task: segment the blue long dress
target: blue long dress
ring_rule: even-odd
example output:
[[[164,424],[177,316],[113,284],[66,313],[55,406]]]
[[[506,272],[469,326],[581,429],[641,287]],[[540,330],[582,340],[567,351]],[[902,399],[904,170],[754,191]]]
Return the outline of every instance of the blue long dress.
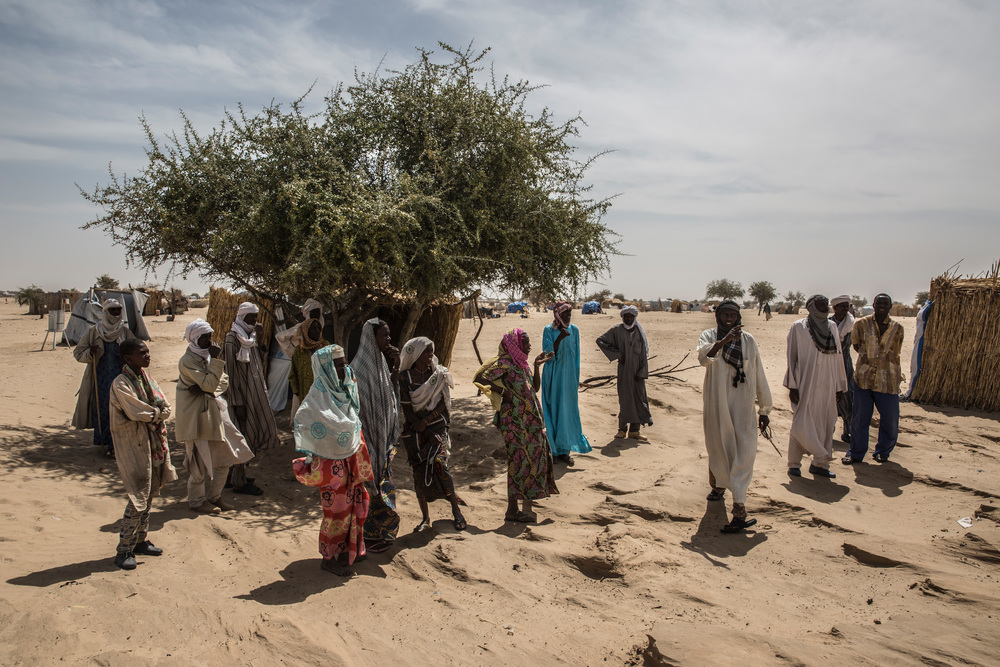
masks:
[[[113,454],[114,449],[110,421],[110,393],[113,382],[122,371],[123,361],[117,341],[109,342],[102,340],[104,351],[97,364],[97,397],[93,419],[94,429],[94,446],[104,446],[108,454]]]
[[[553,456],[565,455],[571,452],[586,453],[591,451],[591,446],[583,433],[579,407],[580,354],[579,329],[571,323],[568,328],[570,335],[561,341],[556,356],[542,367],[542,407],[547,436]],[[551,324],[544,328],[542,347],[544,352],[552,352],[560,330]]]

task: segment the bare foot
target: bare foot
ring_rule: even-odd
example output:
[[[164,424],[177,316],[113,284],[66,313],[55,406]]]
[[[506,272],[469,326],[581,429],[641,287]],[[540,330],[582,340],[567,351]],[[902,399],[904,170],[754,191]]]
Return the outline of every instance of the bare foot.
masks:
[[[321,559],[321,569],[340,577],[350,577],[353,573],[349,568],[340,564],[333,559]]]
[[[208,501],[213,505],[220,509],[222,512],[232,511],[237,508],[220,497],[214,501]]]
[[[429,517],[428,519],[424,519],[414,528],[414,532],[421,532],[427,530],[431,528],[431,523]]]
[[[200,505],[191,509],[196,513],[206,514],[219,514],[222,510],[218,507],[206,500]]]

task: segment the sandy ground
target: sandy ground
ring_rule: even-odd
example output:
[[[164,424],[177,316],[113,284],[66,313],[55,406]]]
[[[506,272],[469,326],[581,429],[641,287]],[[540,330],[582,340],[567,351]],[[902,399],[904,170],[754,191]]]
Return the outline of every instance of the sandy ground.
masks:
[[[320,572],[317,545],[319,498],[289,474],[293,454],[286,413],[279,415],[284,447],[261,456],[252,473],[267,493],[260,498],[236,497],[239,513],[201,517],[186,510],[184,479],[167,486],[152,515],[152,539],[167,552],[127,573],[112,566],[118,521],[126,501],[115,465],[90,444],[92,435],[68,427],[83,368],[65,348],[39,352],[45,324],[12,305],[0,305],[0,355],[5,378],[0,393],[0,663],[133,665],[610,664],[1000,665],[1000,529],[997,416],[904,403],[899,446],[890,464],[835,465],[837,480],[788,479],[782,455],[761,439],[748,507],[760,523],[745,535],[720,535],[727,507],[705,501],[707,461],[702,440],[700,368],[648,385],[655,423],[648,444],[614,441],[617,408],[614,387],[582,393],[583,425],[595,451],[556,471],[561,494],[541,503],[539,526],[504,525],[505,483],[501,444],[484,399],[476,396],[469,378],[478,366],[471,345],[473,324],[464,321],[452,369],[456,376],[453,471],[468,508],[469,530],[456,534],[444,502],[433,503],[434,530],[413,535],[419,514],[404,456],[394,462],[403,526],[395,549],[362,562],[350,581]],[[776,443],[784,452],[791,415],[783,380],[785,336],[794,316],[776,316],[770,323],[745,310],[746,329],[758,338],[777,405],[772,417]],[[714,321],[710,314],[643,314],[656,365],[679,360]],[[149,317],[154,375],[172,398],[184,324],[204,312],[195,310],[171,323]],[[584,377],[613,372],[592,341],[618,318],[574,314],[582,330]],[[547,316],[488,321],[480,337],[482,352],[491,356],[504,329],[524,324],[538,344]],[[906,360],[912,344],[913,319],[906,319]],[[174,463],[180,468],[183,448],[173,446]],[[956,520],[978,515],[968,530]]]

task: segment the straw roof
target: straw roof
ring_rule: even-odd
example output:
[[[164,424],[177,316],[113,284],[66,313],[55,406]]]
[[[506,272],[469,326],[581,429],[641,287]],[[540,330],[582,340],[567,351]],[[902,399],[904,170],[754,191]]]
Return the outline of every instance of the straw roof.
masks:
[[[214,330],[213,339],[217,344],[222,345],[235,320],[239,305],[245,301],[254,302],[260,309],[257,322],[262,325],[264,332],[262,340],[263,345],[269,345],[274,331],[274,321],[272,316],[273,302],[268,299],[246,294],[233,294],[223,288],[210,287],[208,310],[206,319]]]
[[[930,292],[931,305],[924,332],[921,368],[911,396],[914,401],[970,409],[1000,411],[1000,282],[996,266],[988,277],[960,279],[946,275],[932,280]]]

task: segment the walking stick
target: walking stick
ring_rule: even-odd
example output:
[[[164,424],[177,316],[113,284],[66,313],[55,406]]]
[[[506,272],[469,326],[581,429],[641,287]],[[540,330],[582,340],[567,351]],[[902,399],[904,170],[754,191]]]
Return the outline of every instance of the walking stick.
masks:
[[[101,415],[98,386],[97,375],[97,359],[93,357],[92,362],[95,401],[97,401],[97,420],[98,430],[101,434],[101,439],[103,444],[103,428],[101,424]]]

